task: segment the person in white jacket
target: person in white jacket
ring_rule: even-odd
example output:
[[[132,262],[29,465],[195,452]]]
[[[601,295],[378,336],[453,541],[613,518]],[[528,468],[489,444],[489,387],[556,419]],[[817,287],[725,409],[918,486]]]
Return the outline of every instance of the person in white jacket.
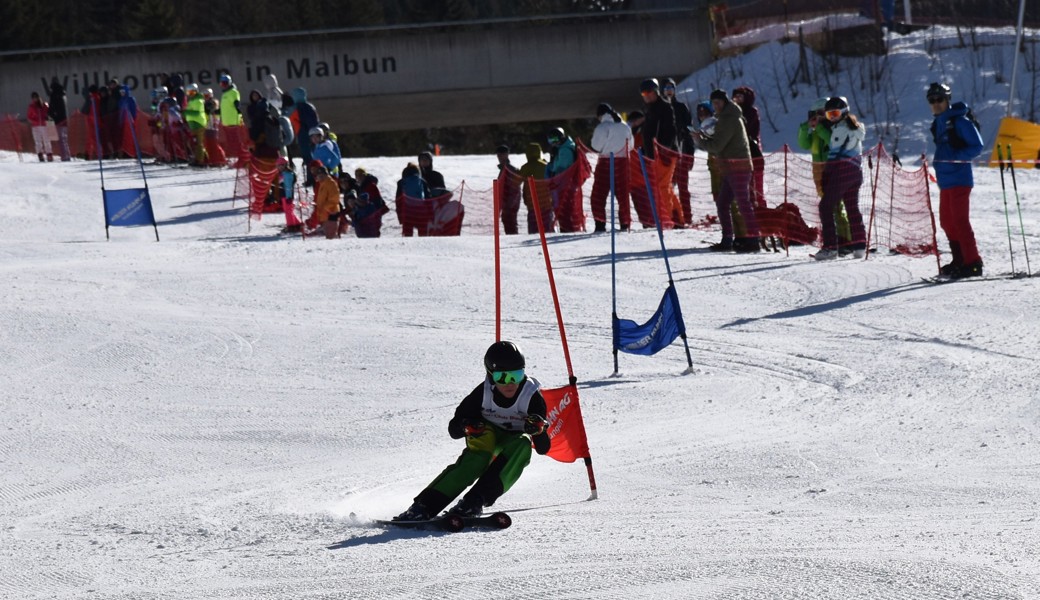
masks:
[[[611,155],[614,161],[614,192],[617,199],[620,225],[622,231],[629,231],[631,224],[631,212],[629,200],[628,156],[635,147],[631,128],[623,122],[619,114],[607,103],[601,103],[597,108],[597,116],[600,122],[594,129],[590,145],[599,155],[594,173],[594,181],[590,199],[596,232],[605,232],[607,219],[606,208],[606,199],[611,188],[610,173]]]
[[[835,217],[835,209],[839,202],[844,202],[851,233],[851,242],[843,249],[851,251],[856,259],[865,256],[866,238],[862,215],[859,208],[859,193],[863,180],[861,162],[862,148],[866,133],[865,126],[850,112],[847,100],[843,97],[832,97],[826,102],[824,112],[826,121],[822,124],[830,130],[830,149],[821,180],[823,195],[819,205],[823,243],[822,249],[813,256],[817,260],[829,260],[839,257],[839,242]]]

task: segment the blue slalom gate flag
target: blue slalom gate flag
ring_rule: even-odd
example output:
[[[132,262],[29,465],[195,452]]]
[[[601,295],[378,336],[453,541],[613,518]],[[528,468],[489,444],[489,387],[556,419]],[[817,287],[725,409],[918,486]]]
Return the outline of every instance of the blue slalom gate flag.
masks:
[[[614,349],[631,354],[652,355],[671,344],[677,337],[685,336],[685,329],[676,292],[674,286],[670,285],[666,290],[657,310],[651,319],[642,325],[630,320],[614,318]]]
[[[106,226],[123,226],[156,225],[148,188],[132,188],[134,189],[108,190],[103,190],[106,219]]]

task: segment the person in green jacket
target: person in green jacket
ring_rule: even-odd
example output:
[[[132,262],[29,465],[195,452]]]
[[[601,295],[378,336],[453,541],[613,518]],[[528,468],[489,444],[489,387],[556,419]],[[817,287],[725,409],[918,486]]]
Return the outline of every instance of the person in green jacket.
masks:
[[[207,156],[205,148],[205,132],[207,121],[203,96],[199,92],[198,84],[193,83],[187,86],[187,98],[184,117],[192,136],[193,154],[193,164],[200,166],[206,164]]]
[[[220,76],[219,81],[222,92],[220,99],[220,119],[222,125],[230,127],[242,125],[243,121],[240,108],[240,94],[230,75],[226,73]]]
[[[547,185],[543,183],[537,184],[537,190],[532,190],[528,182],[528,177],[537,180],[545,180],[547,164],[543,157],[540,144],[533,142],[528,144],[525,153],[527,161],[520,169],[520,175],[523,179],[523,199],[528,211],[528,234],[538,234],[536,215],[533,209],[533,193],[537,192],[538,200],[544,228],[547,233],[555,230],[555,217],[552,205],[552,198]]]
[[[812,104],[809,111],[807,120],[800,124],[798,134],[798,144],[801,149],[810,151],[813,160],[812,171],[818,197],[822,199],[823,195],[822,177],[825,165],[828,159],[831,133],[829,122],[824,116],[824,108],[828,98],[820,97]],[[835,208],[835,218],[838,236],[843,242],[851,242],[851,230],[843,201],[839,202]],[[844,249],[846,244],[839,247]]]

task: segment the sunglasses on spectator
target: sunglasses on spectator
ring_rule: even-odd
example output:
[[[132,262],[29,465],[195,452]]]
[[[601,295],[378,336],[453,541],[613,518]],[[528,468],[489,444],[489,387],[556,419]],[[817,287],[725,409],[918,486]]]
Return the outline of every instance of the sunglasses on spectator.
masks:
[[[671,86],[667,85],[663,87],[664,92],[665,91],[675,91],[675,86]]]
[[[947,100],[944,96],[934,96],[928,98],[928,102],[931,104],[938,104]]]
[[[524,376],[524,369],[516,369],[518,370],[498,371],[491,371],[490,374],[494,383],[502,385],[516,384],[523,380]]]
[[[844,111],[840,109],[834,109],[828,110],[825,113],[826,118],[830,120],[834,120],[840,118],[844,113]]]

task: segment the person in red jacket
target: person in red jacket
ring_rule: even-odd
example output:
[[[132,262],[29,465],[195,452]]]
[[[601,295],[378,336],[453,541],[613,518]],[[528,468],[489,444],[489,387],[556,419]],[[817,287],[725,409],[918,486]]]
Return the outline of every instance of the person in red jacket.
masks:
[[[47,161],[53,161],[53,154],[46,127],[49,107],[47,103],[43,101],[38,92],[34,91],[31,94],[31,101],[27,110],[27,117],[30,124],[36,151],[40,162],[45,162],[44,154]]]

